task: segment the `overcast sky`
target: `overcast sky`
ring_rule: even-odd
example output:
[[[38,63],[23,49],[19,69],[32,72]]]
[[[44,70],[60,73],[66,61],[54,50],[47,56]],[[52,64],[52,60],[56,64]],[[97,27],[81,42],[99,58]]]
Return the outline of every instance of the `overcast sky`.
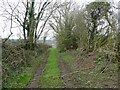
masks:
[[[0,8],[0,35],[1,37],[4,38],[8,36],[11,33],[9,32],[9,28],[6,28],[10,26],[10,23],[8,22],[8,23],[7,22],[5,27],[4,18],[3,17],[1,17],[2,12]],[[105,0],[71,0],[77,3],[78,5],[83,5],[84,4],[84,5],[94,1],[105,1]],[[19,29],[16,30],[16,28],[12,29],[13,35],[10,38],[13,38],[16,39],[19,38],[21,35],[20,34],[22,33],[20,31]],[[48,33],[48,36],[47,39],[52,39],[54,35],[54,32],[53,31],[51,31]],[[116,6],[117,4],[120,0],[109,0],[113,4]],[[9,2],[14,2],[14,3],[17,2],[18,0],[9,0]],[[61,0],[63,3],[65,0]],[[1,4],[1,0],[0,0],[0,4]],[[6,0],[3,0],[3,1],[6,1]],[[57,1],[60,1],[60,0],[57,0]],[[55,0],[52,0],[55,1]],[[69,0],[66,0],[69,1]],[[3,29],[5,29],[3,30]],[[1,7],[0,7],[1,8]],[[5,30],[5,31],[4,31]]]

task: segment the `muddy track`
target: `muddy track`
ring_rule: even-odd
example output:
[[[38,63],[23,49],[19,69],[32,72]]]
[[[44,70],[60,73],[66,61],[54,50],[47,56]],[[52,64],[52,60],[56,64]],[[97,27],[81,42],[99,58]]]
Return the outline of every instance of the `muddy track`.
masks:
[[[44,56],[45,58],[44,58],[44,61],[40,63],[33,77],[27,86],[27,88],[38,88],[39,87],[39,79],[40,79],[40,76],[42,73],[45,67],[46,64],[47,62],[48,54],[47,54],[47,58],[45,53],[45,56]],[[47,52],[48,53],[48,52]]]
[[[66,63],[62,61],[64,60],[59,60],[59,67],[61,72],[61,76],[64,82],[64,88],[78,88],[79,86],[79,84],[77,80],[75,75],[71,74],[70,74],[72,70],[71,70],[69,65]]]
[[[81,87],[81,83],[79,79],[78,81],[79,76],[78,78],[77,70],[80,74],[80,71],[84,69],[95,68],[93,61],[96,55],[93,55],[97,53],[91,53],[89,54],[85,57],[84,56],[84,60],[83,61],[79,60],[76,59],[70,62],[65,62],[62,60],[63,59],[59,57],[59,67],[61,71],[61,75],[64,82],[64,86],[67,88],[80,88]]]

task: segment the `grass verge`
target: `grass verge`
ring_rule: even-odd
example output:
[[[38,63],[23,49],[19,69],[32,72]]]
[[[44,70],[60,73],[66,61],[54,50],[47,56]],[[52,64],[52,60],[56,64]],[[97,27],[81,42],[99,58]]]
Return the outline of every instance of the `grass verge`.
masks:
[[[60,71],[58,67],[58,62],[56,54],[56,49],[54,48],[50,48],[49,53],[48,61],[45,68],[43,73],[42,74],[40,78],[40,87],[43,88],[58,88],[63,86],[63,82],[61,78],[60,77]]]
[[[98,63],[95,68],[91,69],[83,70],[79,73],[78,74],[78,78],[80,81],[80,83],[81,87],[90,88],[118,88],[117,82],[118,80],[117,68],[117,64],[111,63],[107,69],[106,69],[104,73],[99,73],[102,71],[100,71],[102,67],[103,63],[101,61],[99,65]]]
[[[30,60],[30,65],[26,67],[25,67],[23,71],[20,71],[22,72],[18,74],[14,73],[13,72],[14,76],[9,79],[3,88],[25,88],[26,86],[32,78],[34,74],[40,63],[43,63],[41,62],[45,59],[42,58],[44,58],[44,54],[42,55],[37,57],[37,58],[34,56],[32,56],[32,60]]]
[[[72,60],[72,56],[68,53],[66,52],[62,53],[59,53],[59,57],[61,57],[64,62],[68,62]]]

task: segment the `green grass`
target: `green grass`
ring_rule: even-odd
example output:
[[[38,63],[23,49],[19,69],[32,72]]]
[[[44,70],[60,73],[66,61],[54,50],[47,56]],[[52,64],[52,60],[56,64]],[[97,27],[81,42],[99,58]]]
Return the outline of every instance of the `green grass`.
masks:
[[[68,53],[64,52],[65,53],[59,53],[60,57],[62,57],[62,59],[64,62],[68,62],[72,60],[72,56]]]
[[[19,74],[18,75],[14,73],[14,76],[7,80],[7,83],[5,83],[3,88],[21,88],[25,87],[32,77],[32,73],[27,73],[24,71]]]
[[[17,76],[14,76],[14,78],[9,80],[8,82],[8,86],[5,88],[20,88],[25,87],[27,83],[28,83],[32,76],[31,72],[30,74],[28,74],[24,72],[23,72]]]
[[[4,88],[22,88],[26,87],[26,86],[32,78],[34,74],[34,73],[38,66],[43,60],[42,57],[43,59],[43,55],[40,56],[39,55],[36,59],[33,55],[32,58],[33,59],[29,61],[31,61],[29,66],[24,68],[23,72],[22,70],[21,73],[18,74],[14,73],[13,74],[14,76],[10,78],[4,86]]]
[[[62,79],[60,77],[60,71],[58,67],[58,62],[56,54],[56,49],[54,48],[50,48],[49,53],[48,62],[47,63],[44,71],[40,78],[40,87],[45,88],[51,88],[62,87],[63,83]]]

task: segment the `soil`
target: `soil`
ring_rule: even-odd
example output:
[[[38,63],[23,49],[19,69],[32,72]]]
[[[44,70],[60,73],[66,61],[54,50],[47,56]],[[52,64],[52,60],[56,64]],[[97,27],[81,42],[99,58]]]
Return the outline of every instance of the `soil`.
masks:
[[[97,67],[95,62],[94,64],[94,61],[96,57],[99,53],[97,52],[92,52],[83,56],[79,56],[74,52],[72,53],[72,50],[71,52],[70,52],[72,56],[73,54],[73,57],[74,57],[72,61],[66,62],[63,61],[61,57],[59,57],[59,67],[61,72],[61,76],[64,82],[64,87],[69,88],[79,88],[83,87],[81,85],[80,79],[79,81],[78,76],[81,71],[82,69],[82,71],[87,70],[92,70],[96,68]],[[105,80],[103,84],[103,81],[101,84],[105,85],[103,86],[108,88],[111,87],[116,87],[116,85],[114,85],[116,81],[105,82]],[[109,76],[109,74],[110,73],[106,72],[106,75]],[[92,81],[95,83],[95,82],[97,83],[96,81]],[[105,86],[106,85],[108,86]]]
[[[76,76],[72,74],[72,70],[71,69],[67,63],[63,62],[63,60],[59,60],[59,67],[61,72],[61,76],[64,82],[64,88],[78,88],[80,85],[78,80],[77,82]]]
[[[75,59],[76,60],[72,60],[75,62],[71,62],[71,61],[68,63],[64,62],[60,57],[59,62],[59,67],[61,71],[61,75],[64,82],[64,86],[67,88],[80,88],[81,86],[80,85],[80,81],[78,79],[77,74],[73,74],[79,72],[81,71],[79,70],[85,69],[94,68],[94,66],[93,61],[90,60],[94,60],[94,59],[96,55],[95,53],[91,53],[85,56],[83,61]],[[75,57],[78,58],[80,57]]]
[[[94,58],[95,59],[97,55],[97,52],[92,52],[82,57],[85,59],[81,60],[74,60],[76,69],[80,70],[87,69],[95,68]],[[75,58],[79,58],[81,57],[77,57]]]
[[[40,63],[33,77],[27,86],[27,88],[38,88],[40,86],[39,83],[40,76],[42,73],[44,69],[47,62],[48,54],[46,58],[46,53],[44,56],[44,61]]]
[[[72,61],[66,62],[63,60],[62,61],[62,57],[58,57],[59,69],[60,69],[61,77],[62,78],[64,83],[64,87],[61,88],[80,88],[82,87],[81,84],[80,80],[78,79],[78,75],[81,71],[82,70],[86,70],[86,69],[90,70],[96,68],[96,66],[94,62],[95,59],[98,54],[97,52],[92,52],[83,56],[78,56],[74,54],[77,54],[73,52],[72,54],[71,52],[71,56],[73,53],[73,57],[74,57]],[[49,57],[45,57],[46,61],[40,64],[37,70],[36,69],[36,73],[35,73],[33,78],[27,86],[29,88],[37,88],[41,85],[39,85],[39,80],[40,76],[42,73],[45,67],[46,62],[47,64],[47,58]],[[115,86],[113,81],[111,83],[111,80],[108,84],[108,82],[103,82],[106,84],[103,84],[107,87],[109,87],[111,85],[113,87]]]

